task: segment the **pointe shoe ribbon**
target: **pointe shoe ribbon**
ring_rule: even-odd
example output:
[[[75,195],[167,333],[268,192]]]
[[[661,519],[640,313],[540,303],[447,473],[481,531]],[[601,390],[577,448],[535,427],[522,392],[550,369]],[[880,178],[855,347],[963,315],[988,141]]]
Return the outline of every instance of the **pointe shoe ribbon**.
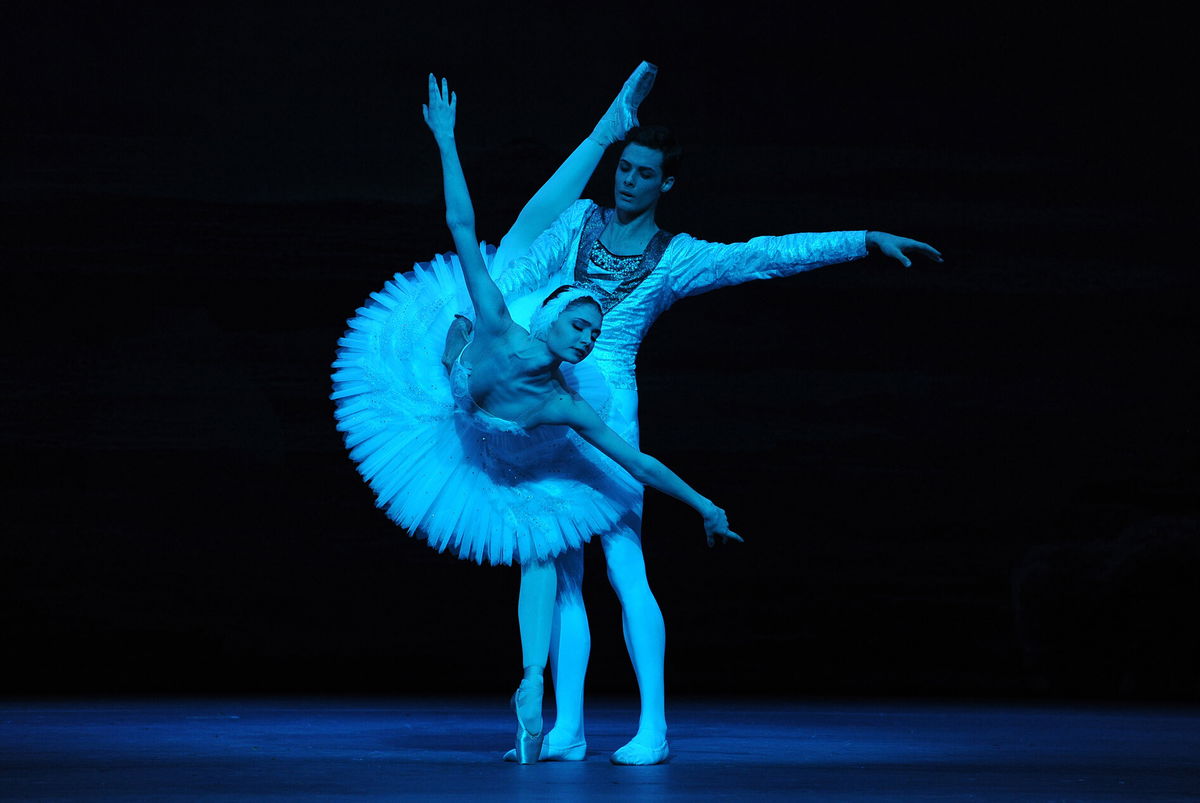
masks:
[[[613,753],[610,758],[611,762],[616,765],[652,765],[665,762],[669,755],[669,746],[666,740],[657,748],[650,748],[635,742],[628,743]]]
[[[553,745],[548,738],[543,741],[538,761],[585,761],[587,745],[586,741],[564,746]],[[503,755],[503,761],[515,762],[519,761],[516,749],[511,749]]]
[[[605,147],[623,138],[631,128],[639,125],[637,110],[641,103],[649,93],[655,81],[658,68],[651,63],[643,61],[628,78],[617,96],[593,131],[591,138]]]

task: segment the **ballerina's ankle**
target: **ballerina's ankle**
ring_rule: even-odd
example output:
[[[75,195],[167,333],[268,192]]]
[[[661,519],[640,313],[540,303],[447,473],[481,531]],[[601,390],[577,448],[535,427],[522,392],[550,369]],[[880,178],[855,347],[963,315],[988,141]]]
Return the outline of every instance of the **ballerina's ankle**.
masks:
[[[637,114],[638,108],[653,86],[657,73],[657,66],[643,61],[629,77],[588,138],[605,148],[624,138],[632,127],[639,125]]]

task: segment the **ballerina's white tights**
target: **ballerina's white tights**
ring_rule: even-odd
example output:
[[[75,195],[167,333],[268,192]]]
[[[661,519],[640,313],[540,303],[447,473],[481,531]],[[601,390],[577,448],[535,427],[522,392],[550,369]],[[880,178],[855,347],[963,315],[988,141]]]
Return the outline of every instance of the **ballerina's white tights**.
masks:
[[[544,671],[550,648],[557,580],[555,563],[549,561],[523,563],[521,570],[521,579],[518,603],[518,614],[524,671],[521,687],[523,692],[518,695],[519,716],[529,731],[536,734],[542,731],[541,707]]]

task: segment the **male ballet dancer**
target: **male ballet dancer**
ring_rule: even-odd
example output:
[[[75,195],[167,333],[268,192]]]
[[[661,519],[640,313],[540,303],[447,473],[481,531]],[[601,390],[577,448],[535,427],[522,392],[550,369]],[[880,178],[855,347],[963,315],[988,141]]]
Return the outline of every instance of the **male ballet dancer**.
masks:
[[[909,267],[911,255],[920,254],[941,263],[940,252],[925,243],[872,230],[757,237],[745,243],[720,244],[659,230],[654,216],[661,196],[673,188],[681,150],[667,129],[655,126],[631,129],[615,173],[614,208],[603,208],[588,200],[574,201],[530,245],[514,236],[502,242],[498,256],[500,287],[506,298],[524,294],[539,301],[551,288],[572,283],[583,285],[603,300],[606,322],[592,357],[613,389],[613,427],[621,420],[632,422],[619,433],[636,447],[638,440],[635,359],[640,342],[655,319],[678,299],[755,279],[787,276],[818,267],[857,259],[875,250]],[[613,764],[660,764],[669,757],[664,690],[665,628],[661,611],[648,585],[641,543],[641,509],[618,528],[601,536],[610,581],[621,603],[624,635],[638,683],[642,710],[636,735],[610,756]],[[583,688],[591,638],[581,592],[583,563],[580,549],[561,556],[550,662],[557,704],[557,720],[542,745],[541,760],[583,760],[586,753],[583,716]],[[624,132],[653,81],[655,67],[644,64],[636,71],[597,129],[541,190],[522,215],[532,220],[578,195],[606,146]],[[514,305],[514,318],[523,324],[519,305]]]

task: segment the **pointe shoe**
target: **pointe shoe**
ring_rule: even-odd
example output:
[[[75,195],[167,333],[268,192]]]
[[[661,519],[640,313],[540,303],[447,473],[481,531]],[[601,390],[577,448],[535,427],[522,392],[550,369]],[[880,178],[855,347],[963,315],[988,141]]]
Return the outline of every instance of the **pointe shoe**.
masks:
[[[640,104],[650,92],[657,74],[657,66],[643,61],[634,71],[626,81],[622,89],[596,126],[590,138],[605,147],[624,138],[631,128],[639,125],[637,110]]]
[[[610,761],[616,765],[652,765],[665,762],[669,755],[669,745],[665,739],[658,748],[650,748],[631,741],[613,753],[610,757]]]
[[[520,686],[513,695],[510,702],[511,707],[517,718],[515,757],[521,764],[529,764],[536,763],[539,759],[544,738],[540,713],[542,683],[528,683],[523,680]],[[518,698],[535,692],[538,696],[538,706],[539,714],[536,732],[531,732],[522,718]]]
[[[539,761],[584,761],[586,757],[587,742],[583,741],[565,746],[553,745],[549,738],[543,740],[539,757]],[[518,757],[516,749],[511,749],[504,754],[503,761],[518,762]]]

